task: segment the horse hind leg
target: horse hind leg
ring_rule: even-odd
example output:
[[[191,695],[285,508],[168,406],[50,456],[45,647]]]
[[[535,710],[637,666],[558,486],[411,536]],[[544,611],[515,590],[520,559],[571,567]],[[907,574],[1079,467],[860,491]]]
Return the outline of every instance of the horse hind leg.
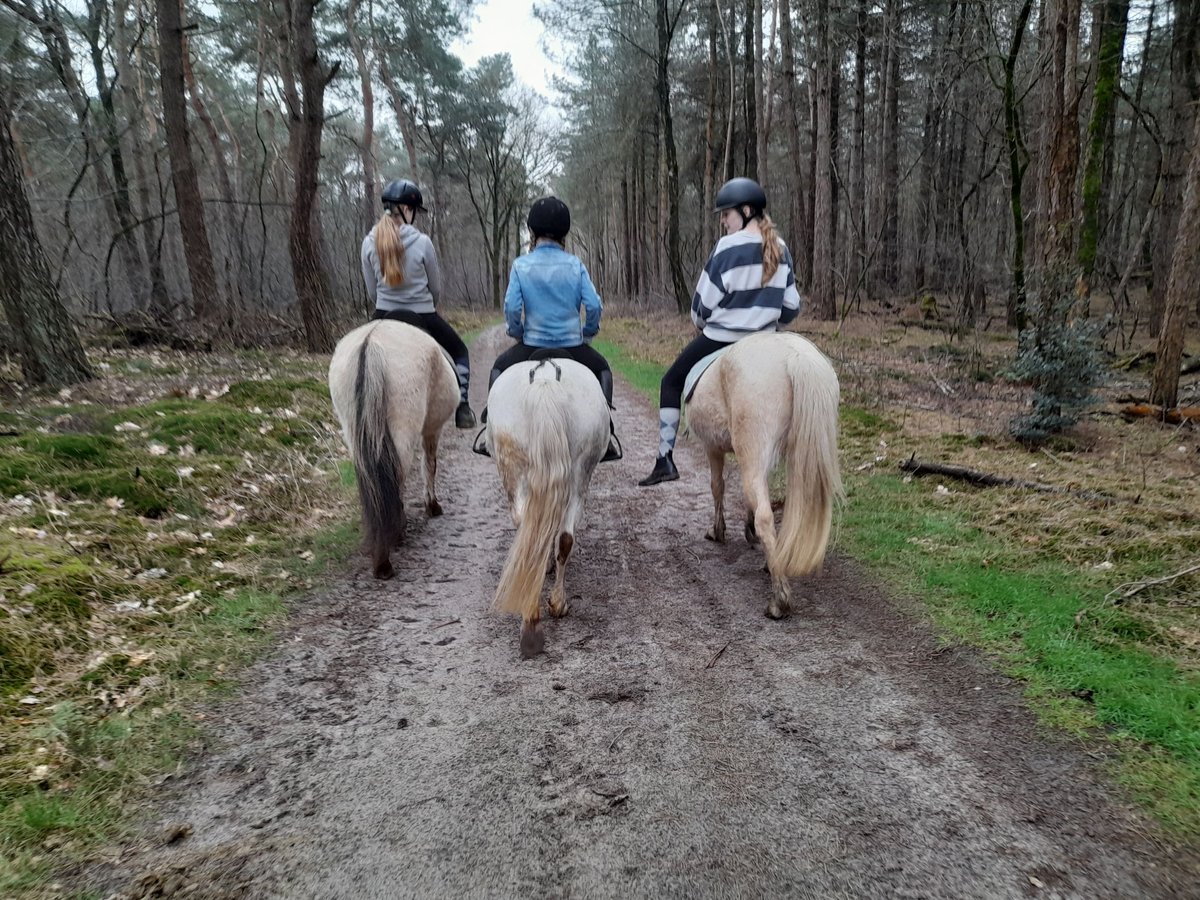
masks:
[[[557,552],[555,559],[555,581],[551,591],[548,607],[550,614],[556,618],[564,617],[568,611],[568,605],[565,594],[565,571],[568,558],[573,548],[573,535],[568,532],[562,532],[559,536]]]
[[[791,612],[791,588],[787,577],[774,571],[777,543],[777,536],[765,471],[758,471],[760,466],[746,466],[743,475],[748,511],[747,530],[752,529],[761,541],[768,570],[772,580],[772,594],[765,611],[768,618],[777,619],[786,617]]]
[[[436,495],[437,456],[439,443],[439,433],[423,435],[424,468],[425,482],[425,506],[428,517],[438,517],[444,513]]]
[[[707,453],[710,470],[710,483],[714,506],[714,513],[712,525],[705,535],[705,539],[719,543],[724,543],[726,539],[726,522],[724,512],[725,478],[724,476],[725,454],[724,450],[709,449]]]

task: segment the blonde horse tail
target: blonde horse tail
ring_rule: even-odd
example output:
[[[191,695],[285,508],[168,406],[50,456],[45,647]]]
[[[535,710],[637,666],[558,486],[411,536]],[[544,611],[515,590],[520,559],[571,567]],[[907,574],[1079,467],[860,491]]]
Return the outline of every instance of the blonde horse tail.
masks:
[[[400,543],[405,530],[405,513],[403,505],[403,474],[400,457],[388,425],[388,396],[386,378],[387,361],[383,348],[372,343],[369,331],[359,349],[354,395],[353,425],[347,429],[362,509],[367,549],[373,560],[377,577],[390,577],[393,573],[389,558],[391,549]]]
[[[776,552],[776,574],[791,576],[807,575],[821,568],[831,530],[833,507],[842,490],[837,446],[839,389],[836,373],[816,348],[806,344],[788,357],[788,370],[792,385],[792,421],[788,433],[786,451],[787,474],[786,493]]]
[[[495,607],[501,611],[520,614],[525,622],[538,619],[541,592],[551,551],[556,546],[570,496],[572,458],[568,441],[569,425],[566,405],[559,396],[559,384],[548,381],[535,381],[524,396],[523,419],[527,429],[522,441],[527,459],[525,478],[527,494],[516,536],[505,562],[495,597]]]

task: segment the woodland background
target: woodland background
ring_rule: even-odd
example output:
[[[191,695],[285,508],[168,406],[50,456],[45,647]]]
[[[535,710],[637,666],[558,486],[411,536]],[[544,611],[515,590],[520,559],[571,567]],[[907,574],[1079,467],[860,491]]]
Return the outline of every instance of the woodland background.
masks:
[[[811,316],[837,320],[879,307],[949,313],[950,327],[1025,330],[1042,355],[1028,368],[1032,381],[1073,340],[1124,348],[1139,335],[1158,345],[1151,400],[1174,406],[1184,338],[1198,307],[1200,140],[1195,139],[1200,68],[1200,0],[1012,0],[1008,2],[773,0],[572,0],[536,6],[568,75],[535,90],[516,81],[506,54],[466,67],[446,49],[470,24],[470,2],[373,0],[182,4],[171,0],[0,0],[0,171],[5,339],[32,381],[68,382],[88,372],[63,323],[200,345],[293,343],[322,352],[367,311],[358,262],[361,237],[377,217],[380,185],[402,175],[420,182],[432,212],[426,222],[449,276],[448,302],[473,309],[498,307],[529,201],[552,189],[572,204],[572,248],[585,258],[603,295],[637,312],[686,309],[696,272],[717,235],[710,197],[725,178],[748,174],[767,186],[771,211],[792,247]]]

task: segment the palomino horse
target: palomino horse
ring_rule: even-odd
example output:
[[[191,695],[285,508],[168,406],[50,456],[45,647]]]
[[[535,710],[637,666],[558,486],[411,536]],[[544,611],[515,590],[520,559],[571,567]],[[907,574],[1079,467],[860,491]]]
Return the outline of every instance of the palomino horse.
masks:
[[[559,618],[568,612],[563,578],[592,473],[606,451],[609,439],[609,411],[597,379],[588,368],[568,358],[517,363],[504,371],[491,388],[488,400],[487,447],[497,466],[517,533],[505,562],[494,599],[497,609],[522,615],[520,646],[523,657],[530,658],[541,652],[545,640],[540,619],[540,596],[551,554],[555,563],[555,580],[548,603],[549,613]]]
[[[344,336],[335,348],[329,371],[330,394],[354,465],[362,508],[366,547],[373,561],[375,578],[386,579],[394,575],[389,552],[402,541],[406,524],[403,496],[406,482],[414,467],[419,440],[424,451],[425,507],[430,517],[443,513],[435,492],[439,434],[460,400],[455,369],[436,341],[422,330],[395,321],[381,320],[365,324]]]
[[[687,407],[688,427],[703,441],[708,457],[714,506],[713,525],[705,537],[718,542],[725,541],[724,470],[726,453],[737,454],[747,507],[745,534],[751,544],[761,541],[774,588],[765,614],[778,619],[791,612],[790,576],[807,575],[821,568],[830,534],[833,504],[841,492],[837,442],[839,385],[833,366],[813,344],[795,333],[754,334],[737,342],[711,365],[699,382]],[[782,458],[787,468],[786,494],[778,536],[768,489],[769,473]]]

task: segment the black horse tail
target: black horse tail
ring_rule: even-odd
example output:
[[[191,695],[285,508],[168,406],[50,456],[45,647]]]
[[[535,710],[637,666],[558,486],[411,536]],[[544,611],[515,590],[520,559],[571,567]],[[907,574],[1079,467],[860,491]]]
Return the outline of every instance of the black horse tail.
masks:
[[[394,573],[390,560],[390,551],[401,543],[407,525],[403,501],[403,473],[398,452],[388,424],[388,396],[385,372],[386,362],[382,349],[371,343],[369,332],[360,347],[355,390],[355,420],[351,435],[353,445],[351,449],[363,515],[366,548],[373,561],[375,577],[390,578]]]

